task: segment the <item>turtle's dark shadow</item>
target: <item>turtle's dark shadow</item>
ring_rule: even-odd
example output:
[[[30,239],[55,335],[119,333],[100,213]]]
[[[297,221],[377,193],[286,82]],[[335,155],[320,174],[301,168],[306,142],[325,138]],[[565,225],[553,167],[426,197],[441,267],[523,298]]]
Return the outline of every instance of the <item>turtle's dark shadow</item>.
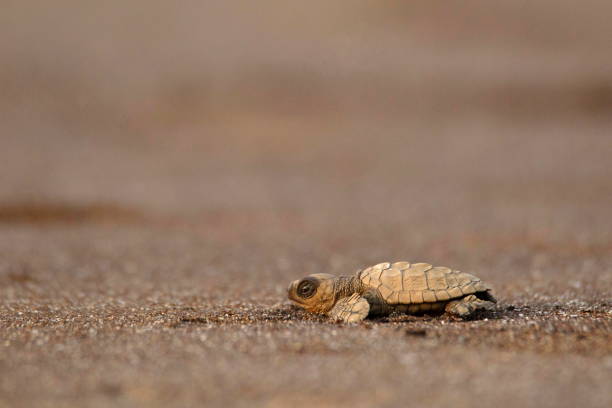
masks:
[[[368,317],[367,321],[374,323],[426,322],[440,320],[458,322],[464,321],[466,322],[484,320],[499,320],[517,316],[519,312],[514,312],[515,308],[513,305],[501,306],[497,305],[496,307],[490,310],[477,310],[469,316],[465,318],[456,317],[442,311],[436,313],[428,312],[417,314],[408,314],[397,312],[392,313],[387,316],[378,316]]]

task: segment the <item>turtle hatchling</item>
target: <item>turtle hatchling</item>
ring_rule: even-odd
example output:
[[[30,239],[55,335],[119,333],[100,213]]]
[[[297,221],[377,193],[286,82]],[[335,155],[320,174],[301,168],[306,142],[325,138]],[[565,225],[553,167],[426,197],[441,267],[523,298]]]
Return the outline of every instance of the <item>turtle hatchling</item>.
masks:
[[[336,320],[349,323],[358,322],[369,316],[379,316],[397,312],[412,314],[435,313],[446,313],[462,318],[467,318],[479,309],[491,309],[496,300],[490,292],[491,288],[473,275],[443,267],[434,267],[428,263],[386,262],[360,270],[353,276],[336,276],[324,273],[312,274],[302,279],[291,282],[288,288],[288,298],[298,306],[312,313],[325,314]]]

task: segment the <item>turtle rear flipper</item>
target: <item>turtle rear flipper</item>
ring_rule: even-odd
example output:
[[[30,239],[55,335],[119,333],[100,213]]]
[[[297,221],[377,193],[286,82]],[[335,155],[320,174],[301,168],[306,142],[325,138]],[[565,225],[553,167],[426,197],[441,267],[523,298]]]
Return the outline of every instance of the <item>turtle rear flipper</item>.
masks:
[[[370,309],[370,305],[366,299],[355,293],[348,297],[338,300],[333,308],[327,313],[331,318],[338,321],[342,321],[346,323],[353,323],[360,322],[368,316]]]
[[[489,310],[494,307],[494,303],[491,301],[479,299],[476,295],[469,295],[460,299],[449,302],[445,307],[445,311],[450,314],[463,318],[467,318],[471,315],[478,310]]]

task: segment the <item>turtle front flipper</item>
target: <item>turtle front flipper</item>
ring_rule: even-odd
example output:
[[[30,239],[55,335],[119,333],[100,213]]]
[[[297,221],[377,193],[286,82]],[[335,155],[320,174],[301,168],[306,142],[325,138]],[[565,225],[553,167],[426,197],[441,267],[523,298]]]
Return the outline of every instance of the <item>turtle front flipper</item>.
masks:
[[[337,301],[335,305],[328,313],[331,318],[338,321],[342,321],[346,323],[353,323],[360,322],[368,316],[370,309],[370,305],[366,299],[355,293],[348,297],[343,298]]]

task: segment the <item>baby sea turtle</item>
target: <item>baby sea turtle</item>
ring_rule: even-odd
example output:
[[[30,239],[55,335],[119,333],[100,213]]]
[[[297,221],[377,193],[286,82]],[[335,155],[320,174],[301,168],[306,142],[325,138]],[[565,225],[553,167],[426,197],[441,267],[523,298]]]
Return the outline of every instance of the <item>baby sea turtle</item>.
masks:
[[[293,281],[288,288],[288,298],[299,306],[310,312],[328,315],[335,320],[347,322],[358,322],[369,316],[387,315],[394,311],[412,314],[444,312],[463,318],[468,317],[479,309],[490,309],[496,301],[490,292],[491,288],[473,275],[443,267],[433,267],[428,263],[384,262],[359,271],[353,276],[336,276],[323,273],[310,275],[300,280]]]

